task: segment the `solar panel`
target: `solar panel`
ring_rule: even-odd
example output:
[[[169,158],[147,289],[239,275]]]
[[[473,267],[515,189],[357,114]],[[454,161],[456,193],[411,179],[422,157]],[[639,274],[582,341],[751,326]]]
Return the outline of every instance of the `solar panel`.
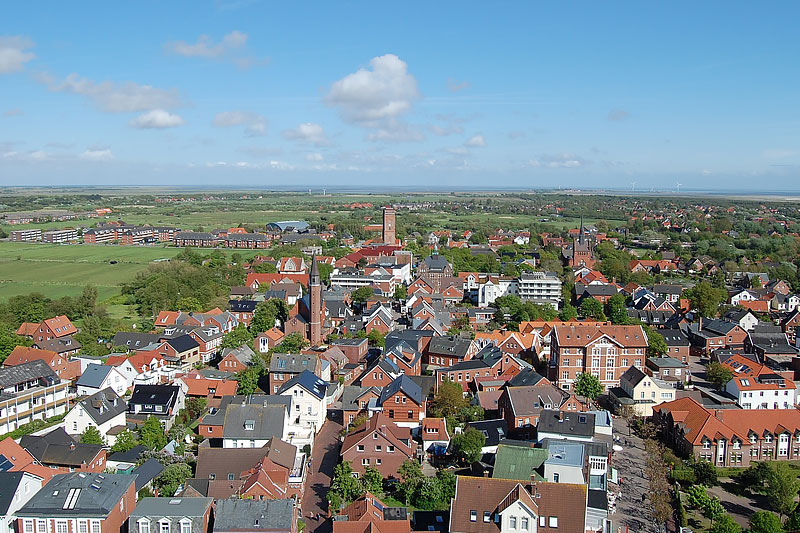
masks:
[[[0,472],[4,472],[8,471],[14,466],[12,462],[5,457],[4,455],[0,454]]]

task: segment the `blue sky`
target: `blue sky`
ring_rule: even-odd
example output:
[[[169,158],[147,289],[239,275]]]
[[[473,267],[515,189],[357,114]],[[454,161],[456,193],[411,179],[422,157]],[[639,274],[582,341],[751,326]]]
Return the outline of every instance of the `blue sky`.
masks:
[[[261,186],[600,187],[627,189],[693,189],[800,190],[800,44],[796,27],[800,6],[795,2],[319,2],[311,3],[222,0],[215,2],[65,2],[8,4],[0,21],[0,185],[80,185],[84,184]]]

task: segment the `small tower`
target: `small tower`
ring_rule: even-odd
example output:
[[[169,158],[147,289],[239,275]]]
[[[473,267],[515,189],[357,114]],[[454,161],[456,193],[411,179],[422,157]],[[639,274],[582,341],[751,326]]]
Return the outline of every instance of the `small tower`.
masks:
[[[396,212],[394,208],[390,207],[384,207],[383,212],[383,243],[387,245],[396,245]]]
[[[318,264],[315,256],[313,256],[309,279],[309,309],[310,327],[309,338],[312,348],[320,345],[322,341],[321,328],[322,301],[321,298],[321,284]]]

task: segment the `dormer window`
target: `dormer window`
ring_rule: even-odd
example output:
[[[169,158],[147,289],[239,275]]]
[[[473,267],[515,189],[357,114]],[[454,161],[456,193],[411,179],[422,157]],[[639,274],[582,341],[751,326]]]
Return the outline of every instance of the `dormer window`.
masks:
[[[254,426],[255,422],[254,420],[246,420],[244,425],[244,429],[250,431],[254,430]]]

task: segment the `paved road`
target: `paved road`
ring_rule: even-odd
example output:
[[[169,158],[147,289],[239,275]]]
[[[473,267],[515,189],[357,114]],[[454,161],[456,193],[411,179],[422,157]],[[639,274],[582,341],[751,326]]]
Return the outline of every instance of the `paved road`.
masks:
[[[331,416],[339,412],[329,411],[329,416],[316,438],[312,452],[312,466],[307,478],[302,503],[303,520],[306,522],[306,533],[330,533],[332,529],[331,521],[326,519],[328,511],[327,495],[335,465],[338,464],[340,443],[338,439],[342,426],[340,422]],[[317,515],[321,515],[321,519],[317,519]]]
[[[615,435],[621,436],[623,451],[614,453],[612,460],[622,482],[621,486],[610,485],[610,489],[618,494],[616,502],[616,512],[610,517],[615,531],[625,532],[627,527],[630,532],[654,532],[658,530],[653,524],[649,502],[642,500],[642,495],[648,491],[648,483],[642,474],[645,463],[645,454],[642,440],[634,434],[628,435],[627,423],[621,418],[614,418]]]

